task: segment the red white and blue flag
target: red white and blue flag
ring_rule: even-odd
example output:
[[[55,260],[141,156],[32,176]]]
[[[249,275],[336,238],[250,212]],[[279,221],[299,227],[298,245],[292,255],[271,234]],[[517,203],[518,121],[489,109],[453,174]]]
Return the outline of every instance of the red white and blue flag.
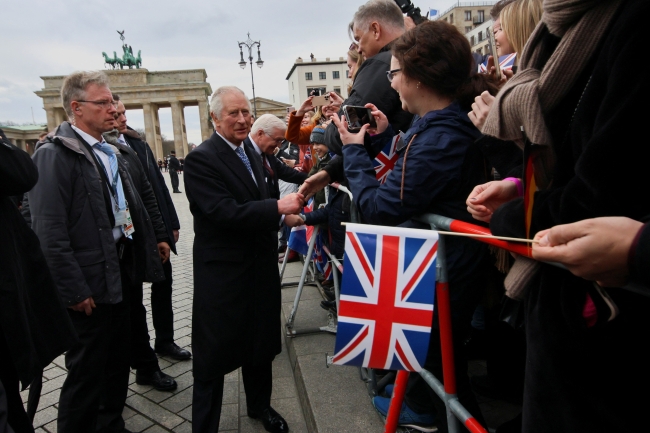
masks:
[[[499,56],[499,66],[501,70],[511,70],[515,62],[517,53],[511,53],[503,56]],[[486,62],[479,65],[478,70],[479,73],[487,73],[487,59]]]
[[[338,315],[338,326],[333,363],[341,365],[350,365],[381,369],[420,371],[426,359],[433,316],[438,238],[438,234],[434,231],[354,224],[347,223],[346,228],[345,259]]]
[[[301,226],[292,228],[288,242],[288,248],[297,252],[303,255],[307,255],[309,243],[313,234],[314,228],[313,226],[303,225]],[[305,214],[313,211],[313,197],[304,208],[303,213]]]
[[[387,177],[394,168],[399,156],[396,150],[398,140],[399,142],[400,135],[396,135],[391,141],[387,143],[379,154],[375,158],[373,163],[377,180],[382,184],[386,181]]]

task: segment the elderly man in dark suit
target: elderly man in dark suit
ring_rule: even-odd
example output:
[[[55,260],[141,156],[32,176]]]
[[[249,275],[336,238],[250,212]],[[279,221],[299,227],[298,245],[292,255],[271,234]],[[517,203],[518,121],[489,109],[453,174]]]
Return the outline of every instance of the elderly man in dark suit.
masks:
[[[284,122],[272,114],[264,114],[255,121],[248,136],[244,141],[244,145],[252,147],[252,148],[264,166],[264,173],[270,196],[279,200],[280,194],[278,180],[282,180],[290,183],[301,184],[307,178],[307,174],[290,168],[275,157],[275,149],[285,141],[284,136],[286,130],[286,126]]]
[[[277,267],[277,232],[282,215],[299,213],[304,203],[303,196],[293,193],[279,200],[271,196],[265,178],[262,162],[251,146],[242,145],[249,132],[251,111],[250,103],[243,92],[235,87],[221,87],[211,96],[210,111],[216,132],[187,156],[185,167],[185,187],[194,219],[194,289],[192,345],[194,350],[193,431],[203,433],[218,431],[223,391],[224,375],[242,366],[248,416],[262,420],[266,431],[282,433],[289,430],[285,420],[270,406],[272,386],[272,361],[281,350],[281,299],[279,273]]]

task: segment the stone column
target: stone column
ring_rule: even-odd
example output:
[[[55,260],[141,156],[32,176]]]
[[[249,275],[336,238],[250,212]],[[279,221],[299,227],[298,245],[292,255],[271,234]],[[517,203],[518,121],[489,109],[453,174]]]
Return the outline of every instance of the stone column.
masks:
[[[207,101],[203,101],[199,100],[198,103],[200,121],[201,135],[203,141],[209,139],[212,133],[211,122],[209,113],[209,109]]]
[[[161,159],[164,157],[162,145],[162,139],[160,131],[160,125],[158,113],[158,105],[151,103],[143,103],[143,114],[144,118],[146,139],[152,149],[153,152],[156,159]]]
[[[54,130],[59,124],[60,123],[56,123],[55,113],[55,109],[53,108],[45,108],[47,120],[47,124],[48,132]]]
[[[25,140],[23,139],[19,139],[17,138],[13,141],[15,141],[15,146],[22,150],[25,150]]]
[[[67,115],[64,110],[63,108],[57,108],[59,107],[55,108],[54,109],[54,116],[55,122],[57,127],[63,122],[68,119]]]
[[[188,146],[186,134],[186,130],[183,107],[182,103],[179,101],[172,101],[171,103],[174,140],[176,155],[178,158],[185,157],[188,152]]]

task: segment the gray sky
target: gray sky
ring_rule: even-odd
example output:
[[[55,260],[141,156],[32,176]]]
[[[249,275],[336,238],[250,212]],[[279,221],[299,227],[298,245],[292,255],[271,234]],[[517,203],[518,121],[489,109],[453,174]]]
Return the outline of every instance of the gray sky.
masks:
[[[125,30],[126,43],[132,46],[134,51],[142,50],[143,67],[151,71],[204,68],[213,90],[222,85],[236,85],[252,97],[250,69],[240,70],[238,41],[246,41],[248,31],[252,39],[261,41],[262,70],[254,66],[256,96],[285,102],[289,100],[286,76],[297,57],[308,58],[311,52],[318,58],[345,56],[350,42],[347,35],[347,25],[358,8],[365,1],[337,0],[318,1],[278,0],[217,1],[194,0],[123,1],[91,0],[27,0],[19,1],[3,0],[0,40],[0,121],[32,122],[32,110],[36,123],[46,123],[46,118],[41,99],[33,93],[44,86],[39,76],[66,75],[76,70],[105,69],[101,52],[121,51],[121,42],[116,30]],[[201,143],[197,107],[189,107],[185,108],[188,142]],[[430,8],[444,10],[457,2],[450,0],[413,0],[414,5],[421,8],[423,15]],[[160,109],[161,133],[173,138],[170,109]],[[142,110],[129,110],[127,114],[131,127],[143,127]]]

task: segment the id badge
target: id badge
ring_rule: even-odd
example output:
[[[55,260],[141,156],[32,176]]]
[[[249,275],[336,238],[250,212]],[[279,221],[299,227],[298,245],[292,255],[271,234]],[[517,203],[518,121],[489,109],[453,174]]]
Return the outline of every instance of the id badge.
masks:
[[[122,226],[126,224],[127,222],[127,210],[118,210],[114,213],[115,219],[115,225],[118,226]]]
[[[124,212],[126,216],[126,223],[122,225],[123,229],[123,232],[126,237],[130,237],[135,231],[130,214],[129,210],[127,207]]]

